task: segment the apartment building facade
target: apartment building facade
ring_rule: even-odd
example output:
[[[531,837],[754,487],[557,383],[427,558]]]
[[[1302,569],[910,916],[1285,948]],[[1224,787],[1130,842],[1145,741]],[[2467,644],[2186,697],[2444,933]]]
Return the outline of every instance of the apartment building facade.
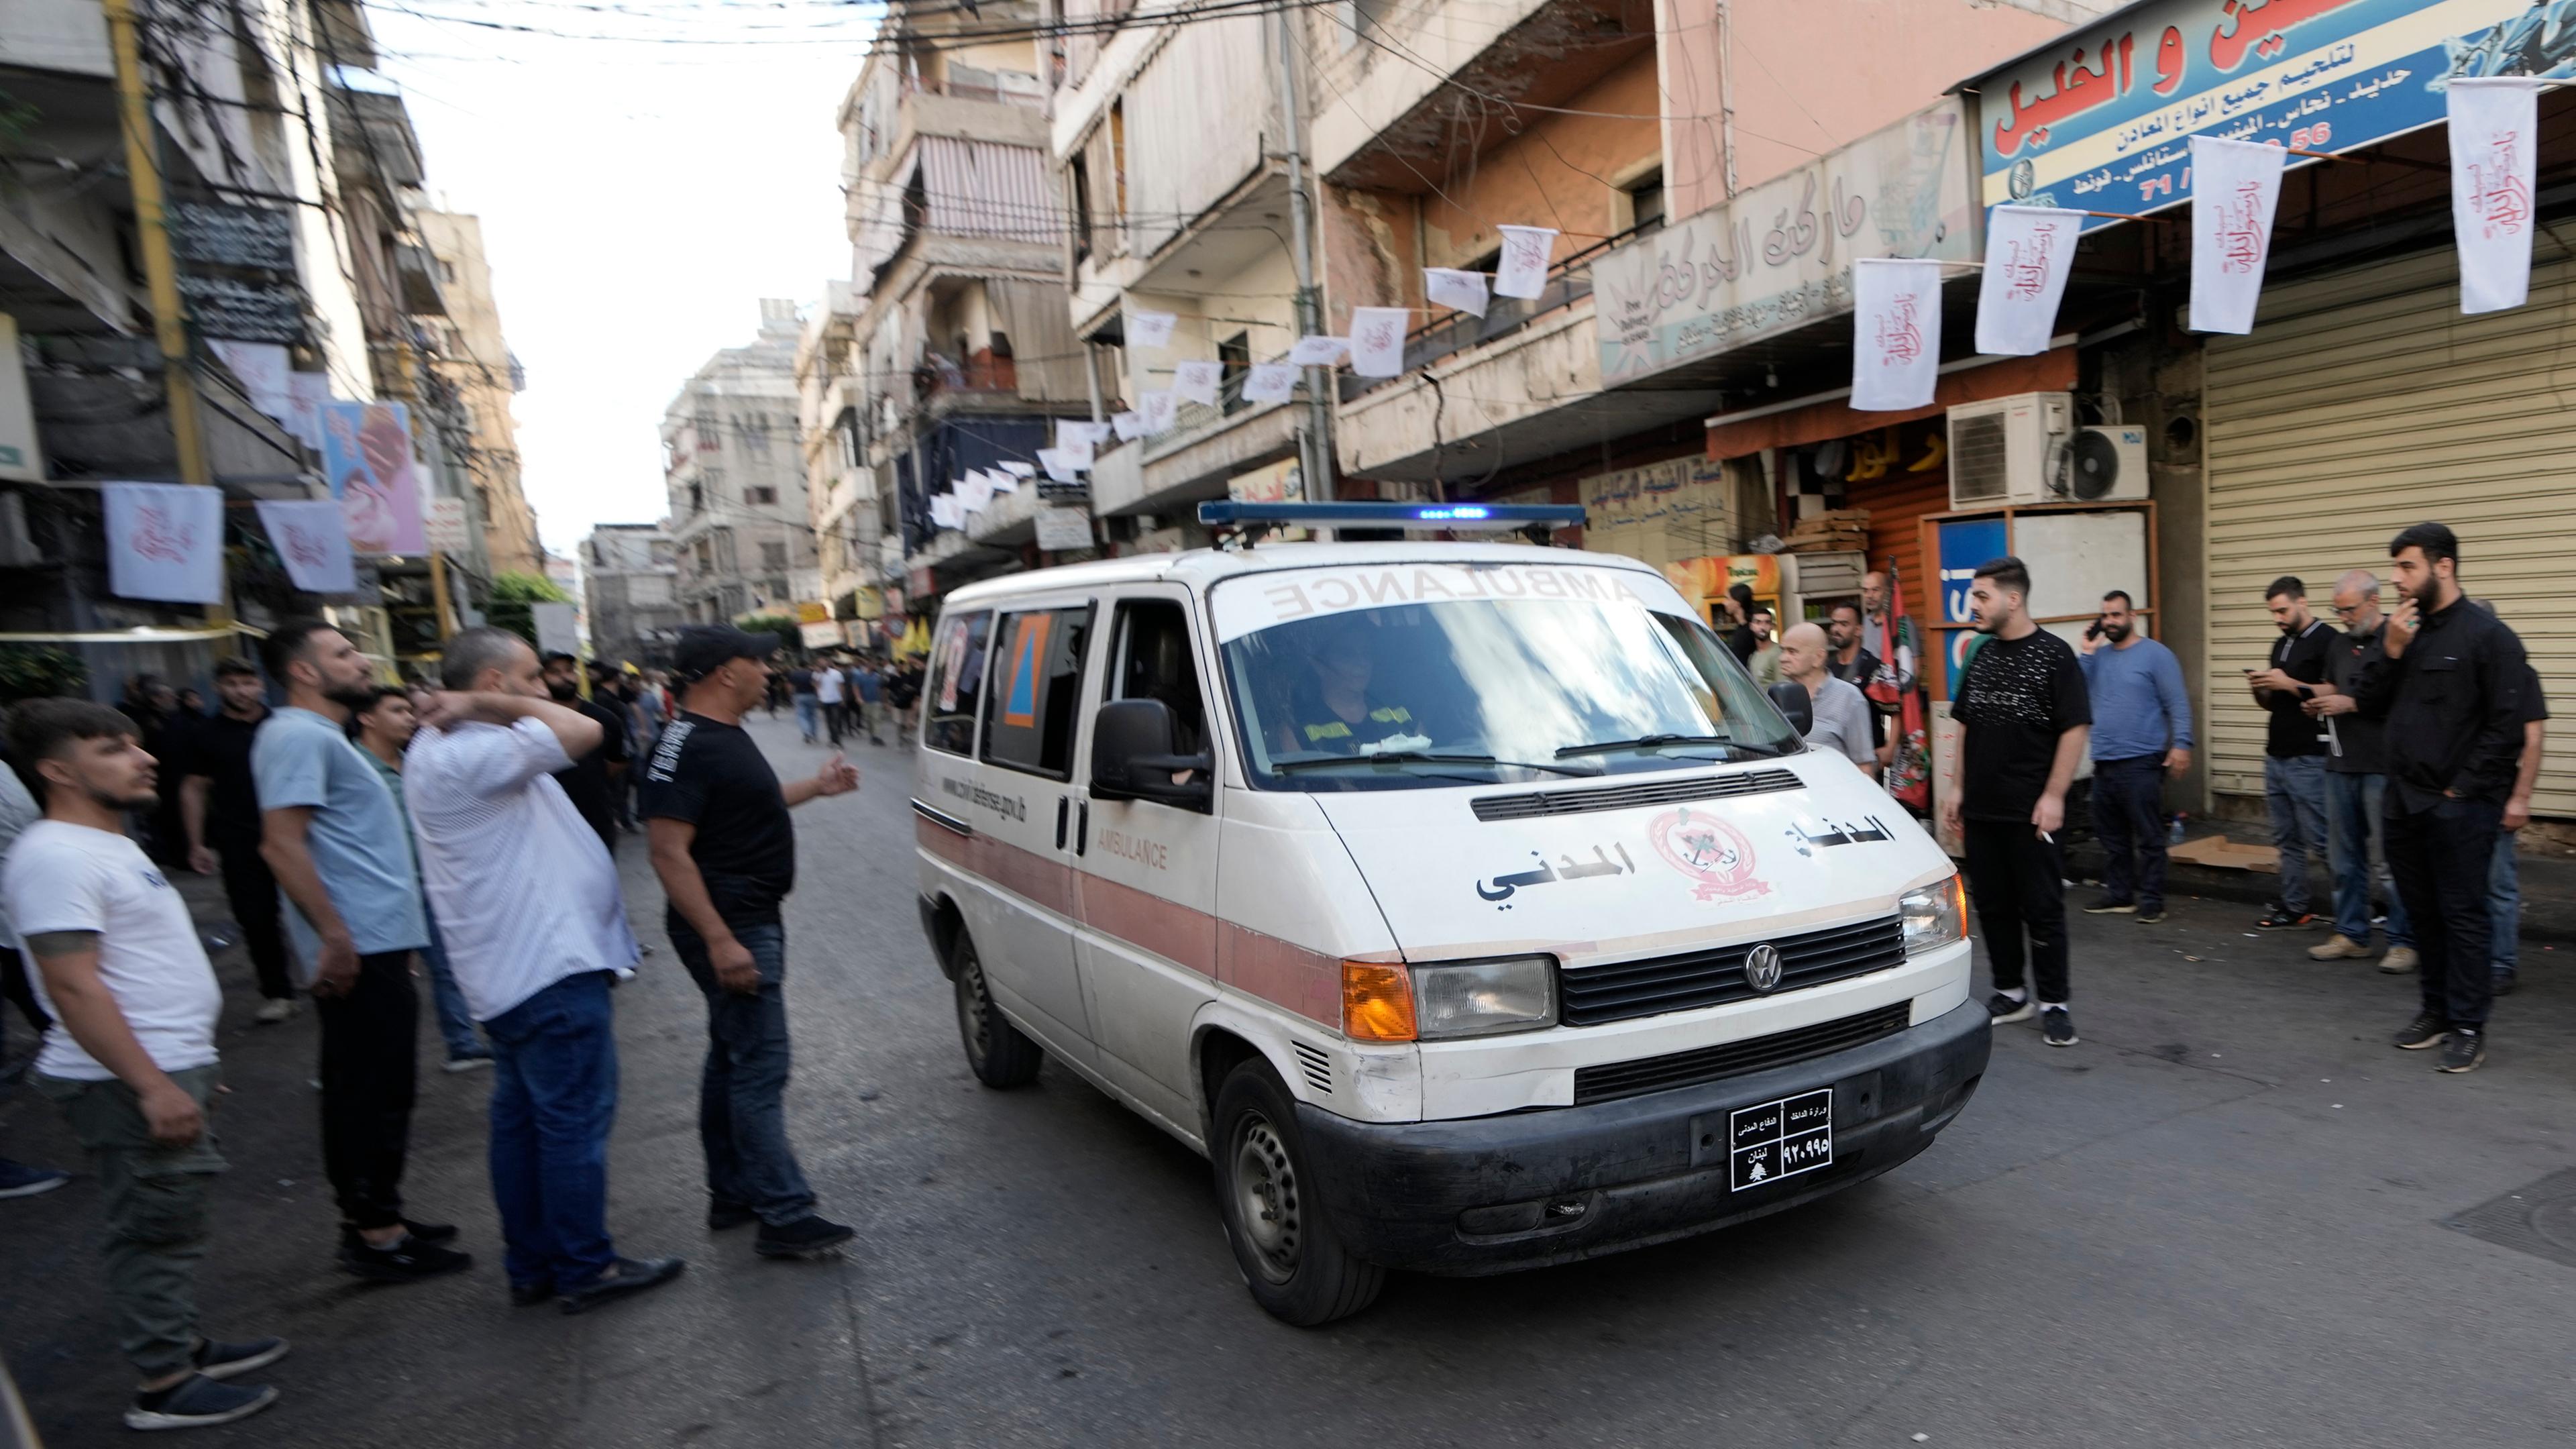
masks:
[[[799,588],[815,571],[814,537],[808,517],[806,472],[800,446],[795,361],[801,326],[793,300],[762,299],[757,335],[750,344],[718,350],[680,389],[666,411],[660,432],[666,453],[667,531],[674,548],[678,604],[687,623],[724,623],[750,613],[787,609],[812,590]]]
[[[676,630],[689,621],[680,603],[677,554],[673,541],[660,523],[598,524],[582,541],[577,552],[581,597],[594,657],[613,663],[632,663],[640,667],[668,664]]]

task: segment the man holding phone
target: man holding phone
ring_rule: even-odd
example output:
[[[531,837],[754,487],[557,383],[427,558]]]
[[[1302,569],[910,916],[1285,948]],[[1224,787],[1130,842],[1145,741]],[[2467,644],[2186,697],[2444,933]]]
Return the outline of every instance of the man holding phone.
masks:
[[[2140,633],[2130,594],[2114,589],[2103,597],[2103,611],[2079,645],[2095,728],[2089,737],[2094,770],[2092,798],[2097,833],[2107,853],[2102,896],[2084,909],[2089,914],[2133,914],[2150,925],[2162,919],[2167,846],[2162,791],[2164,778],[2189,769],[2192,743],[2191,709],[2178,660],[2165,645]]]
[[[2266,604],[2282,636],[2273,647],[2268,668],[2247,671],[2247,682],[2256,702],[2268,711],[2265,784],[2281,884],[2281,898],[2257,923],[2261,929],[2310,928],[2316,918],[2310,907],[2309,861],[2326,865],[2326,727],[2304,707],[2327,688],[2325,682],[2335,633],[2310,612],[2302,579],[2283,575],[2266,588]]]

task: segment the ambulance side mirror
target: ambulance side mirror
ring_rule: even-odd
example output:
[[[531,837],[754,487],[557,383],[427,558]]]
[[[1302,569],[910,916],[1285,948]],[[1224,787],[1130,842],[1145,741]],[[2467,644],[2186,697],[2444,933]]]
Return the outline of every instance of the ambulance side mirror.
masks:
[[[1186,757],[1175,753],[1175,726],[1169,706],[1159,699],[1143,698],[1113,701],[1102,706],[1094,718],[1089,789],[1095,799],[1141,799],[1205,812],[1212,802],[1212,756],[1206,752]]]
[[[1769,687],[1768,696],[1802,738],[1813,728],[1813,712],[1812,697],[1805,686],[1794,681],[1784,680]]]

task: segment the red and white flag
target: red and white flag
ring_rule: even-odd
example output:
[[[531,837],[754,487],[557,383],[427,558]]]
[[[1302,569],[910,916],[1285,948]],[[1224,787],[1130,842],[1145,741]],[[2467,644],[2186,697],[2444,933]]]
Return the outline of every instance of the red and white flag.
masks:
[[[1285,363],[1262,363],[1253,365],[1249,370],[1241,396],[1247,403],[1264,403],[1283,402],[1291,399],[1300,369]]]
[[[2461,311],[2476,314],[2522,306],[2527,299],[2533,247],[2537,96],[2544,82],[2527,78],[2453,78],[2447,87],[2453,209],[2461,276]]]
[[[1932,405],[1937,384],[1941,336],[1941,297],[1940,262],[1920,259],[1861,259],[1854,262],[1855,326],[1854,370],[1851,406],[1856,410],[1909,410]]]
[[[1143,392],[1139,399],[1144,433],[1149,437],[1170,431],[1176,423],[1178,398],[1171,389],[1158,389]]]
[[[1126,345],[1138,348],[1163,349],[1169,346],[1177,319],[1174,313],[1140,310],[1129,314],[1124,333]]]
[[[1559,233],[1556,229],[1507,225],[1497,225],[1502,247],[1492,288],[1497,296],[1530,299],[1538,298],[1544,289],[1555,243]]]
[[[1990,212],[1985,265],[1981,282],[1975,341],[1978,354],[2032,356],[2048,351],[2083,221],[2080,211],[2004,205]]]
[[[357,591],[353,554],[346,532],[345,517],[338,503],[329,499],[312,500],[260,500],[255,503],[260,520],[296,588],[311,593],[343,594]]]
[[[1351,312],[1350,337],[1352,372],[1361,377],[1394,377],[1402,374],[1404,344],[1410,313],[1404,308],[1354,307]]]
[[[1217,406],[1223,378],[1223,364],[1217,361],[1194,360],[1176,363],[1173,370],[1173,392],[1182,399],[1208,407]]]
[[[113,482],[102,485],[111,593],[123,598],[212,605],[224,601],[222,490],[211,486]]]
[[[2251,331],[2264,279],[2286,152],[2278,146],[2198,136],[2191,138],[2192,254],[2190,329],[2199,332],[2243,334]]]
[[[1425,292],[1428,302],[1483,318],[1489,309],[1488,276],[1484,273],[1445,268],[1424,268]]]

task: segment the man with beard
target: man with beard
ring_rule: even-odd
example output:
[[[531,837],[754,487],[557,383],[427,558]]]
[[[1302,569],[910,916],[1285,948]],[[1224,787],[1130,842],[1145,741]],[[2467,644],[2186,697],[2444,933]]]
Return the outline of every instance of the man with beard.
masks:
[[[314,973],[310,986],[321,1028],[323,1160],[343,1218],[340,1264],[358,1277],[406,1283],[470,1266],[470,1256],[443,1246],[456,1229],[406,1219],[400,1192],[416,1085],[417,996],[411,974],[412,958],[429,940],[408,831],[375,765],[344,733],[352,713],[377,699],[372,667],[348,637],[322,620],[300,619],[278,626],[263,643],[263,662],[288,699],[257,731],[251,761],[264,819],[264,855],[290,907],[285,916],[300,959]]]
[[[226,895],[254,968],[263,1003],[254,1019],[263,1026],[287,1021],[296,1011],[275,880],[261,855],[262,818],[250,767],[253,739],[270,712],[265,701],[266,688],[256,669],[244,659],[226,659],[214,668],[221,709],[196,727],[184,759],[176,762],[190,869],[201,875],[220,871]]]
[[[1847,603],[1834,606],[1828,614],[1827,632],[1831,647],[1828,668],[1832,676],[1865,693],[1881,669],[1882,660],[1863,643],[1863,615],[1858,607]],[[1885,715],[1873,706],[1870,717],[1872,750],[1883,773],[1893,754],[1887,735]]]
[[[2085,909],[2088,914],[2132,914],[2149,925],[2162,919],[2167,845],[2162,789],[2167,774],[2178,776],[2189,769],[2192,740],[2191,710],[2178,660],[2167,647],[2140,632],[2131,596],[2120,589],[2104,594],[2102,614],[2079,646],[2094,726],[2089,739],[2094,768],[2092,802],[2097,834],[2106,852],[2102,895]]]
[[[2257,703],[2268,711],[2265,783],[2281,884],[2281,899],[2256,923],[2261,929],[2308,928],[2316,919],[2310,908],[2309,862],[2326,863],[2325,731],[2304,707],[2323,690],[2334,633],[2311,614],[2301,579],[2283,575],[2266,588],[2266,604],[2282,636],[2274,645],[2268,669],[2247,671],[2247,682]]]
[[[586,716],[602,727],[599,741],[574,758],[571,766],[556,773],[557,783],[614,857],[617,837],[617,800],[623,790],[628,758],[625,733],[615,712],[599,700],[580,697],[580,661],[571,653],[557,652],[545,656],[542,679],[551,699]]]
[[[2328,688],[2309,701],[2306,711],[2324,721],[2330,743],[2325,775],[2331,875],[2334,883],[2334,934],[2307,954],[2317,960],[2368,958],[2373,916],[2373,880],[2386,860],[2386,756],[2383,721],[2359,712],[2356,690],[2363,671],[2383,657],[2381,638],[2385,620],[2380,604],[2380,581],[2370,571],[2355,569],[2339,578],[2332,604],[2345,629],[2330,653]],[[2384,921],[2388,949],[2379,968],[2391,974],[2411,973],[2419,964],[2406,904],[2391,890]]]

